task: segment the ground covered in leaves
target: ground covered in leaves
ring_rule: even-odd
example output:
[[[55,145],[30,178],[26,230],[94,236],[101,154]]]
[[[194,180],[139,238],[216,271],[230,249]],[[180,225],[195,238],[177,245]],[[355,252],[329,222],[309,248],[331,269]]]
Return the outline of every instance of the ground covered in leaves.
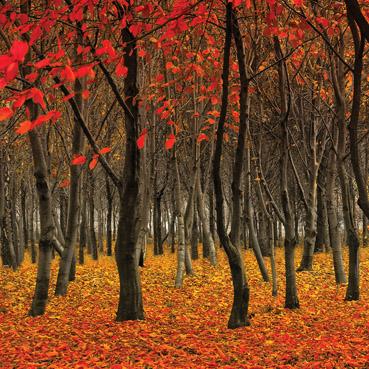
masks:
[[[316,254],[314,272],[298,273],[298,285],[301,310],[290,311],[283,309],[284,280],[282,249],[277,251],[279,297],[271,297],[271,285],[262,282],[253,255],[247,251],[246,262],[251,288],[250,310],[252,326],[230,331],[226,327],[232,296],[231,284],[226,259],[219,251],[220,267],[212,268],[207,261],[199,260],[194,263],[195,276],[186,278],[183,290],[173,289],[175,270],[175,255],[149,257],[142,271],[142,278],[146,321],[117,323],[114,319],[118,296],[118,280],[114,260],[105,256],[97,262],[88,260],[86,265],[78,267],[77,280],[71,284],[68,296],[64,298],[55,298],[51,289],[51,299],[45,316],[34,318],[26,317],[31,299],[35,278],[35,266],[26,261],[20,270],[15,273],[8,269],[0,268],[0,368],[181,368],[369,368],[369,273],[368,250],[363,250],[361,260],[362,294],[360,302],[343,302],[345,287],[336,288],[330,254]],[[51,287],[55,285],[57,262],[53,262]]]

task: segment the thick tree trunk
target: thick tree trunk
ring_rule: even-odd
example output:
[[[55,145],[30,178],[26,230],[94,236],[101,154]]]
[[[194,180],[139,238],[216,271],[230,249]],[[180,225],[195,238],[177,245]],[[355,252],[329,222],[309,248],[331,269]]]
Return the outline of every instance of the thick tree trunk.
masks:
[[[52,202],[47,175],[48,173],[45,156],[40,138],[36,129],[28,132],[32,151],[34,166],[34,173],[36,180],[36,187],[39,199],[40,236],[39,245],[39,252],[37,274],[36,285],[31,307],[29,313],[32,317],[44,314],[48,298],[48,293],[50,277],[50,269],[53,247],[53,243],[56,242],[55,235],[55,227],[52,214]],[[32,102],[28,101],[27,105],[31,112],[31,120],[37,119],[37,108]]]
[[[243,172],[244,162],[244,156],[249,118],[250,103],[249,98],[249,80],[247,76],[246,62],[243,41],[240,31],[237,18],[234,11],[233,17],[232,30],[236,48],[238,65],[240,76],[240,92],[239,99],[240,103],[239,126],[238,138],[237,145],[233,167],[232,183],[231,187],[232,193],[232,212],[230,240],[235,247],[240,247],[241,213],[241,201],[242,197],[241,184],[241,180]]]
[[[126,104],[129,111],[125,110],[126,149],[124,166],[122,176],[124,179],[124,189],[119,188],[120,198],[120,209],[118,231],[115,252],[119,275],[120,287],[118,309],[116,319],[118,321],[133,320],[139,320],[144,319],[144,315],[141,285],[138,263],[136,259],[136,249],[139,233],[139,180],[140,154],[136,144],[138,136],[138,105],[135,99],[138,93],[137,82],[137,54],[136,43],[127,25],[122,31],[122,42],[125,44],[124,49],[124,64],[127,68],[127,75],[124,85],[124,92],[126,99]],[[123,18],[123,9],[118,6],[119,14]]]

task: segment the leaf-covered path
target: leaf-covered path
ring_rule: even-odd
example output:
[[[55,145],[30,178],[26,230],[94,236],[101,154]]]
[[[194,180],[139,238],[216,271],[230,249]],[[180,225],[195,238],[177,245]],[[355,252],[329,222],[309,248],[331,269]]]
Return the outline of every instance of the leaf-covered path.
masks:
[[[77,268],[77,280],[71,284],[67,299],[52,297],[45,316],[34,318],[27,317],[27,309],[31,300],[36,268],[27,261],[15,275],[10,269],[0,269],[0,368],[188,368],[364,368],[369,366],[369,275],[368,250],[362,250],[362,296],[359,302],[343,302],[345,287],[336,288],[329,254],[317,254],[313,273],[298,273],[298,286],[301,308],[297,311],[288,311],[283,308],[283,261],[282,250],[278,250],[277,257],[279,276],[279,296],[275,300],[271,295],[271,286],[262,282],[252,254],[247,252],[246,261],[251,288],[250,310],[252,326],[235,330],[228,330],[226,326],[232,295],[229,273],[225,258],[219,251],[221,268],[212,268],[207,261],[199,260],[194,263],[196,275],[186,279],[184,288],[180,290],[173,289],[175,256],[149,257],[143,270],[142,275],[146,321],[115,323],[114,318],[118,295],[118,282],[114,259],[104,257],[96,263],[89,260],[86,265]],[[55,285],[57,265],[54,261],[51,286]]]

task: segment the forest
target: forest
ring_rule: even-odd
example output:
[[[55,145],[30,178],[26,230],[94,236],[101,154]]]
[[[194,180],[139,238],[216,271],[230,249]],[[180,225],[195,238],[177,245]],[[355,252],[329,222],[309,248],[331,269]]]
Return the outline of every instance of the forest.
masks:
[[[21,0],[0,1],[0,368],[113,368],[250,368],[369,368],[369,91],[369,2],[363,0]]]

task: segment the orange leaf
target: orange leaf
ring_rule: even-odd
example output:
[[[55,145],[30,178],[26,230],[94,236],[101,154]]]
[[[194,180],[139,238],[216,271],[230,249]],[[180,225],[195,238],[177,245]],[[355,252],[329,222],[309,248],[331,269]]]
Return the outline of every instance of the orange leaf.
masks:
[[[209,140],[207,135],[203,133],[200,133],[197,139],[197,142],[200,143],[204,140],[208,141]]]
[[[103,155],[104,154],[108,153],[112,150],[111,149],[110,147],[105,147],[103,148],[98,152]]]
[[[89,165],[89,169],[92,170],[95,168],[98,162],[98,158],[94,158],[90,161]]]
[[[21,122],[19,128],[15,132],[21,135],[26,133],[32,129],[33,128],[32,123],[31,121],[27,120],[23,122]]]

